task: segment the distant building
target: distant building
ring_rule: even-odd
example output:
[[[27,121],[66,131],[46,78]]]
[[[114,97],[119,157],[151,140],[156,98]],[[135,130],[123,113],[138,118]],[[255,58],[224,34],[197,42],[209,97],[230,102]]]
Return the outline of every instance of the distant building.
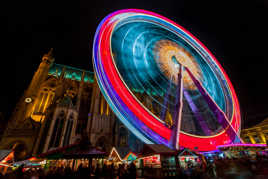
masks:
[[[245,143],[260,144],[267,144],[268,138],[268,118],[267,118],[260,123],[250,128],[244,129],[241,132],[241,137],[244,141]]]
[[[19,144],[24,147],[27,155],[43,153],[58,147],[62,147],[81,139],[84,134],[88,136],[92,145],[98,146],[109,152],[113,146],[117,146],[121,147],[130,145],[130,147],[139,148],[142,143],[124,127],[112,112],[101,93],[95,80],[94,73],[92,72],[54,63],[54,59],[51,50],[49,53],[44,55],[40,64],[32,79],[30,84],[17,104],[4,132],[0,144],[0,149],[11,149],[15,144]]]

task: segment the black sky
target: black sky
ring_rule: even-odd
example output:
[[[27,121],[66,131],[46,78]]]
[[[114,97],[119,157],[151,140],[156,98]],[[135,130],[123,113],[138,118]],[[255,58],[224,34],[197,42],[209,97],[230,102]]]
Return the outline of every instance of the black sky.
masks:
[[[208,48],[216,57],[227,73],[236,91],[240,103],[242,115],[244,122],[242,127],[248,127],[264,119],[268,114],[268,82],[267,77],[268,70],[267,66],[268,16],[268,2],[264,0],[246,1],[220,1],[176,0],[172,1],[162,0],[135,0],[131,1],[123,0],[112,1],[94,0],[74,1],[70,3],[66,1],[11,1],[0,4],[1,26],[0,34],[1,52],[1,75],[2,79],[1,86],[1,92],[0,111],[4,112],[7,119],[9,117],[17,101],[29,84],[32,76],[39,64],[43,54],[53,47],[56,60],[56,63],[68,65],[83,69],[92,70],[91,61],[91,49],[95,30],[99,22],[108,14],[116,10],[127,8],[137,8],[154,11],[176,22],[184,27],[197,37],[200,41],[204,43]]]

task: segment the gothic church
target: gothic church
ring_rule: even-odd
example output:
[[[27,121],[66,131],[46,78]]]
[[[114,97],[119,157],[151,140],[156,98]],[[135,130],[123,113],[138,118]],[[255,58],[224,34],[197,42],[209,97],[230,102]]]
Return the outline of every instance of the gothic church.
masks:
[[[120,122],[113,113],[100,91],[94,76],[93,72],[83,70],[67,66],[54,63],[54,59],[52,55],[52,50],[42,57],[42,60],[30,83],[30,84],[17,104],[2,136],[0,145],[0,149],[10,149],[15,145],[20,145],[24,148],[26,155],[38,154],[43,153],[56,148],[65,146],[74,143],[79,140],[84,136],[88,137],[92,145],[102,148],[104,150],[109,151],[113,146],[122,147],[130,146],[132,150],[138,150],[142,147],[142,143],[128,130]]]

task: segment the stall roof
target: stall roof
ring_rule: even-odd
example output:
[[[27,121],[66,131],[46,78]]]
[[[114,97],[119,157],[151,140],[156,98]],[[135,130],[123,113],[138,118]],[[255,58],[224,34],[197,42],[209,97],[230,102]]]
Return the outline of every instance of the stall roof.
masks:
[[[113,158],[116,161],[128,160],[128,157],[129,155],[134,156],[138,156],[134,153],[133,153],[129,147],[113,147],[110,153],[109,158]]]
[[[67,151],[67,150],[71,150],[76,146],[79,144],[77,143],[69,145],[62,147],[56,148],[52,150],[46,152],[39,155],[38,156],[39,158],[43,158],[56,159],[63,158],[63,153]]]
[[[13,151],[11,150],[0,150],[0,161],[1,161],[6,157]]]
[[[131,152],[129,152],[123,159],[123,160],[128,161],[132,161],[136,159],[137,159],[137,155],[135,153]]]
[[[43,158],[52,159],[79,158],[92,158],[103,157],[107,155],[106,152],[100,150],[90,145],[86,145],[82,143],[77,143],[66,146],[54,149],[45,153],[39,155],[38,157]]]
[[[186,148],[182,150],[179,154],[179,156],[189,155],[196,156],[200,155],[201,154],[197,154],[197,153]]]
[[[169,148],[162,144],[144,144],[144,146],[140,154],[138,155],[141,157],[143,157],[157,154],[164,155],[175,155],[176,153],[176,151]]]
[[[63,157],[66,158],[96,158],[103,157],[107,155],[106,152],[100,150],[95,148],[96,147],[92,147],[92,148],[81,150],[82,149],[78,150],[75,150],[69,151],[63,154]]]
[[[116,149],[118,153],[122,159],[125,158],[126,155],[130,152],[131,152],[131,149],[128,147],[116,147]]]
[[[111,150],[111,151],[108,158],[116,162],[121,162],[122,160],[121,156],[120,155],[114,146]]]

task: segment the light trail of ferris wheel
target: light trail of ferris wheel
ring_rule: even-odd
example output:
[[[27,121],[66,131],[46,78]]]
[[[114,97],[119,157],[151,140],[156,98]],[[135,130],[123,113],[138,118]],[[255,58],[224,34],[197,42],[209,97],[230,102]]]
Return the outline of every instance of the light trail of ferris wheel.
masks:
[[[232,85],[224,70],[217,60],[205,46],[195,37],[189,32],[179,25],[172,21],[158,14],[144,10],[132,9],[128,9],[114,12],[108,15],[99,25],[94,38],[93,58],[93,62],[98,84],[104,96],[111,108],[122,123],[134,134],[141,140],[147,143],[163,144],[167,146],[171,143],[174,148],[180,146],[201,151],[215,150],[217,145],[229,144],[234,141],[234,137],[240,129],[240,112],[238,100]],[[169,115],[178,127],[177,135],[174,132],[169,126],[165,124],[164,119],[170,119]],[[184,67],[182,71],[182,77],[179,77],[176,61]],[[178,78],[181,78],[183,86],[180,92],[176,92],[178,84]],[[183,108],[178,108],[175,98],[179,98],[183,103]],[[174,113],[179,110],[182,110],[180,120],[176,117],[174,117]],[[154,106],[147,104],[144,100],[151,99]],[[178,135],[177,142],[172,142],[173,138]],[[141,99],[138,94],[143,94]]]

